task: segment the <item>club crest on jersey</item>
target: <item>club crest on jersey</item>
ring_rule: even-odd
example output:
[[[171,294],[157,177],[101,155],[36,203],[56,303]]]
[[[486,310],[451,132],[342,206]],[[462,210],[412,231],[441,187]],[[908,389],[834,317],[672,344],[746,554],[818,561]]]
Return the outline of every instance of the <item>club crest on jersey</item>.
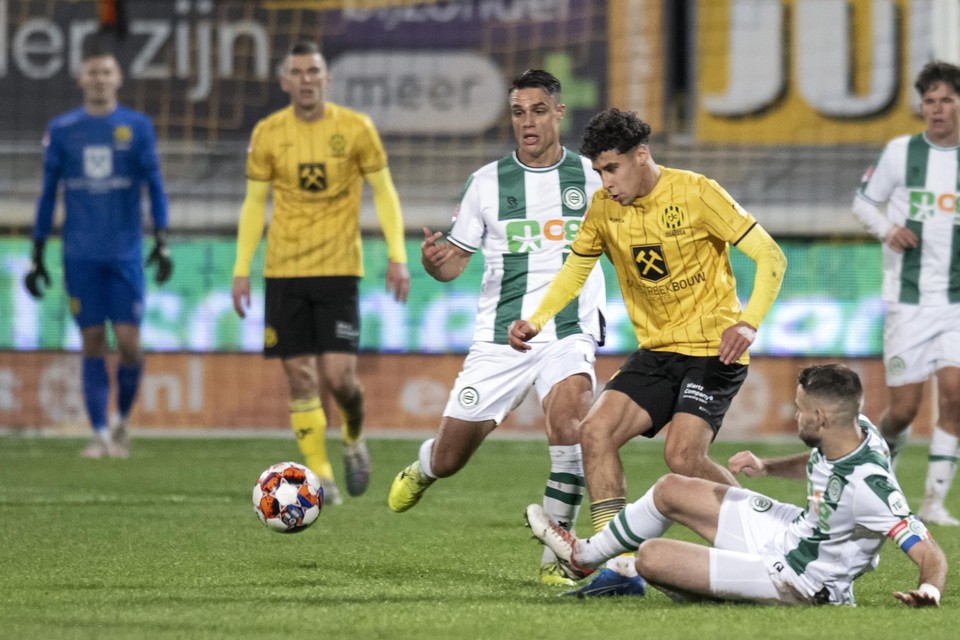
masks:
[[[84,175],[89,178],[94,179],[104,179],[111,176],[113,171],[112,163],[113,157],[113,152],[110,146],[104,145],[96,145],[94,146],[86,146],[83,150],[83,159]]]
[[[751,507],[757,512],[765,512],[771,509],[773,505],[772,500],[762,495],[755,495],[751,497],[750,502]]]
[[[327,190],[327,180],[325,163],[299,163],[299,183],[302,190],[310,192],[319,192]]]
[[[673,237],[687,234],[686,228],[687,224],[685,212],[678,205],[670,205],[662,211],[660,218],[660,226],[666,230],[664,235],[667,237]]]
[[[329,142],[332,156],[334,157],[341,158],[346,157],[346,138],[340,134],[335,134],[330,137]]]
[[[664,256],[662,245],[657,244],[655,245],[641,245],[631,247],[639,277],[643,280],[651,282],[657,282],[669,276],[670,272]]]
[[[466,408],[471,408],[477,405],[479,401],[479,392],[473,387],[468,386],[462,389],[458,395],[458,400],[461,405]]]
[[[132,141],[132,128],[126,125],[119,125],[114,128],[113,137],[116,149],[129,149]]]
[[[837,503],[839,500],[844,487],[844,482],[839,476],[831,476],[828,481],[825,493],[826,497],[830,502]]]
[[[574,211],[578,211],[584,208],[586,201],[586,195],[583,190],[578,187],[572,186],[563,190],[562,194],[562,198],[564,206]]]

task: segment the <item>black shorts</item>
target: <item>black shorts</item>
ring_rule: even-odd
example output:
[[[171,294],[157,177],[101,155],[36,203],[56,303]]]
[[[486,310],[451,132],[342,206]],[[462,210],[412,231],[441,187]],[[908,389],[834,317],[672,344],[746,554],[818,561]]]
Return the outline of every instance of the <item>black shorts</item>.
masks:
[[[631,355],[620,369],[606,385],[604,390],[616,390],[626,394],[651,415],[653,427],[642,435],[653,438],[670,420],[675,413],[690,413],[707,421],[716,435],[733,399],[746,377],[748,366],[735,363],[726,366],[716,356],[698,357],[674,353],[641,349]]]
[[[359,313],[358,276],[325,276],[317,277],[265,278],[265,311],[264,356],[285,358],[330,352],[357,353],[359,343]]]

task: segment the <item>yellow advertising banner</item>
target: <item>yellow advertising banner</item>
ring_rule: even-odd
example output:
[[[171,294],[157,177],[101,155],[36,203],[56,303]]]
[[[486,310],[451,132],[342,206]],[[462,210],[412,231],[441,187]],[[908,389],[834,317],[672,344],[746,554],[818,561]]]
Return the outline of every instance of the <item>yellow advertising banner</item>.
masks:
[[[251,429],[289,433],[287,386],[279,362],[254,354],[149,353],[136,409],[131,421],[136,432],[147,433],[153,430],[179,431]],[[431,432],[437,429],[451,386],[463,363],[463,354],[438,355],[360,354],[358,370],[366,391],[366,421],[372,435],[403,432]],[[46,432],[81,435],[89,433],[81,394],[81,357],[76,353],[0,351],[0,428],[41,429]],[[751,360],[750,371],[725,420],[719,438],[748,440],[769,435],[787,435],[796,433],[793,406],[797,374],[802,366],[832,361],[823,359],[757,357]],[[866,392],[864,412],[876,422],[886,403],[882,361],[876,358],[846,360],[861,376]],[[543,434],[543,415],[533,391],[498,430],[510,434]],[[596,375],[602,386],[625,360],[623,356],[599,356]],[[921,436],[930,434],[931,408],[929,393],[914,424],[914,433]],[[332,411],[330,427],[337,429],[336,411]]]
[[[755,144],[799,144],[882,143],[893,136],[922,130],[923,124],[916,110],[920,100],[912,86],[916,75],[930,57],[934,17],[929,0],[698,0],[696,21],[697,137],[701,141]]]

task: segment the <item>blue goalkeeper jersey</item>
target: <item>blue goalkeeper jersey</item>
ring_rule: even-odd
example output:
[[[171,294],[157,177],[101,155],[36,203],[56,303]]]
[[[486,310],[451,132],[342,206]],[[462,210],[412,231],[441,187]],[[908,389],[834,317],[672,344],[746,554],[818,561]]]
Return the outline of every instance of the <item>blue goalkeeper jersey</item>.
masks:
[[[33,240],[45,240],[52,229],[58,186],[63,184],[65,212],[62,234],[64,258],[103,261],[142,260],[143,215],[141,197],[144,186],[149,189],[154,230],[167,227],[167,202],[160,173],[155,133],[150,119],[144,114],[119,106],[107,116],[91,116],[81,107],[50,120],[44,140],[44,173],[42,191],[38,202]]]

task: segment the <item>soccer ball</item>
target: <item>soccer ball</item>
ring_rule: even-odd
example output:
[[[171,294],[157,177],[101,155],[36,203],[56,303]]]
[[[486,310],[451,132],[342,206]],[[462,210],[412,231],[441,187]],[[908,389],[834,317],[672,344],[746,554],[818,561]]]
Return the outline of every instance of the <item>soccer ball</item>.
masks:
[[[319,479],[314,472],[300,464],[292,462],[283,462],[271,466],[261,474],[253,488],[252,499],[255,512],[260,520],[270,529],[281,533],[297,533],[309,527],[318,517],[323,505],[324,494]]]

